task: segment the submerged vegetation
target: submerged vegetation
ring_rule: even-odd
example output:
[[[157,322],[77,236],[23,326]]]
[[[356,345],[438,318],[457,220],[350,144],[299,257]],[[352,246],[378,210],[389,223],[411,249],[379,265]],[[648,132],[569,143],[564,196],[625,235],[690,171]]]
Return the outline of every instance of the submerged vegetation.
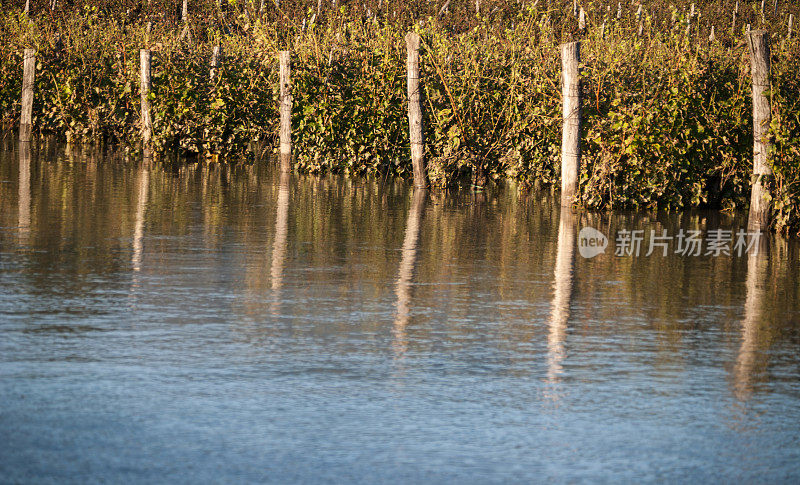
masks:
[[[50,4],[33,2],[29,17],[22,12],[24,3],[17,0],[0,17],[0,116],[6,131],[15,126],[20,106],[22,48],[38,49],[34,125],[35,133],[56,135],[70,141],[103,141],[139,146],[139,48],[153,50],[154,149],[198,156],[252,157],[274,144],[278,118],[277,51],[292,50],[293,134],[296,167],[302,171],[409,176],[404,34],[413,29],[421,34],[427,160],[432,184],[443,187],[466,175],[478,186],[492,179],[514,179],[525,185],[549,185],[558,182],[561,139],[560,42],[582,39],[584,110],[580,203],[589,209],[714,207],[733,209],[748,205],[752,164],[752,114],[749,60],[744,35],[746,27],[769,29],[772,37],[773,111],[774,223],[779,230],[800,230],[800,87],[797,40],[788,38],[788,15],[800,9],[787,1],[771,2],[742,1],[733,27],[734,0],[698,2],[694,18],[688,5],[648,1],[635,4],[606,1],[580,2],[586,12],[586,29],[580,29],[572,0],[435,2],[295,0],[255,2],[203,0],[189,2],[189,18],[182,22],[179,1],[100,0],[89,5],[68,2],[51,10]],[[212,48],[220,44],[225,56],[215,77],[208,75]]]

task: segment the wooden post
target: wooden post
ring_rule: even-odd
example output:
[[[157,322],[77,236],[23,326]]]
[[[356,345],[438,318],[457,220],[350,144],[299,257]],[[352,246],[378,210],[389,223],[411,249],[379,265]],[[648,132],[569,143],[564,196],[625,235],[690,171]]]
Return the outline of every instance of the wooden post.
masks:
[[[788,32],[787,39],[790,40],[791,40],[792,36],[793,22],[793,14],[791,14],[789,15],[788,26]]]
[[[712,25],[709,37],[709,42],[712,43],[716,41],[715,31],[715,27],[716,26]]]
[[[753,110],[753,133],[754,137],[753,158],[754,162],[752,180],[751,202],[748,222],[749,230],[758,230],[769,227],[770,203],[766,198],[768,194],[767,179],[771,178],[773,173],[768,161],[768,157],[771,146],[771,142],[767,139],[771,118],[771,111],[769,95],[764,93],[770,89],[770,57],[769,34],[764,30],[754,30],[747,33],[747,40],[751,61]]]
[[[561,45],[562,69],[563,69],[562,82],[563,121],[561,173],[562,183],[561,206],[569,206],[574,202],[578,191],[578,177],[581,154],[580,146],[581,128],[581,111],[580,60],[580,42],[572,42]]]
[[[581,6],[580,8],[578,17],[578,21],[579,29],[582,33],[585,31],[586,27],[586,17],[584,9]]]
[[[291,129],[292,98],[291,91],[291,51],[281,51],[279,55],[280,102],[280,147],[279,151],[280,155],[280,164],[281,172],[286,173],[291,171],[291,156],[292,152]]]
[[[735,31],[737,18],[739,11],[739,0],[737,0],[733,13],[732,30],[733,31]]]
[[[446,13],[448,12],[449,6],[451,0],[446,0],[445,2],[437,14],[437,17],[441,17]]]
[[[187,22],[188,18],[188,0],[183,0],[182,3],[181,16],[181,20],[183,23]]]
[[[221,61],[222,53],[222,47],[218,45],[213,47],[212,54],[210,70],[210,78],[212,81],[214,80]]]
[[[424,155],[423,121],[422,117],[419,75],[419,58],[420,36],[414,32],[409,32],[405,38],[407,46],[407,85],[410,146],[415,187],[422,188],[427,187],[427,176],[425,168]]]
[[[29,15],[30,5],[30,0],[26,0],[24,10],[24,12],[26,16]]]
[[[140,82],[141,104],[141,128],[143,147],[146,151],[149,147],[152,135],[152,122],[148,95],[150,91],[151,83],[151,52],[147,49],[140,49]]]
[[[622,11],[621,2],[618,2],[617,14],[616,15],[617,20],[620,20],[621,18]]]
[[[32,121],[32,111],[34,91],[34,86],[36,63],[36,51],[33,49],[25,49],[23,56],[23,77],[21,101],[21,111],[19,131],[19,141],[26,142],[30,141],[31,137]]]
[[[643,31],[644,21],[642,18],[642,7],[640,4],[637,14],[638,31],[637,34],[640,39],[643,35]]]

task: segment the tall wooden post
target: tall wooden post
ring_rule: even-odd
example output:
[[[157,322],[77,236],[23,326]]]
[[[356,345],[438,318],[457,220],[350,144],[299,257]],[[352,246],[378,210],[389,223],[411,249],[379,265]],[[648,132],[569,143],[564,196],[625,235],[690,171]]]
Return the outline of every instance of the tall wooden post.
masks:
[[[183,23],[187,22],[188,18],[188,0],[183,0],[182,3],[181,16],[181,20]]]
[[[793,14],[789,14],[788,25],[788,30],[787,39],[791,41],[792,36],[793,24]]]
[[[21,100],[21,111],[19,131],[19,141],[26,142],[30,141],[32,125],[32,112],[36,62],[36,51],[33,49],[25,49],[23,56],[23,78]]]
[[[737,0],[734,10],[733,9],[732,31],[735,31],[737,18],[739,11],[739,0]]]
[[[770,89],[770,49],[768,32],[764,30],[754,30],[747,33],[747,40],[751,61],[753,109],[753,134],[754,138],[752,188],[748,225],[751,230],[762,229],[769,227],[770,204],[767,199],[768,193],[767,181],[773,174],[771,167],[768,162],[768,156],[772,143],[767,139],[771,118],[771,111],[769,95],[764,93]]]
[[[581,111],[580,60],[580,42],[572,42],[561,45],[562,69],[563,69],[562,82],[563,124],[561,168],[562,187],[561,202],[562,206],[568,206],[573,203],[578,192],[578,177],[581,155],[580,145],[581,129]]]
[[[222,49],[220,45],[218,45],[213,47],[212,54],[210,69],[210,73],[209,75],[211,80],[214,80],[221,61],[222,55]]]
[[[148,97],[151,85],[151,52],[147,49],[140,49],[140,82],[141,104],[141,131],[144,150],[149,148],[152,135],[152,123],[150,105]]]
[[[291,51],[281,51],[279,55],[280,102],[280,150],[279,148],[281,172],[285,173],[291,171],[291,155],[292,151],[291,130],[292,97],[291,92],[291,69],[290,65]]]
[[[421,106],[419,60],[420,36],[414,32],[409,32],[405,38],[407,46],[407,85],[410,146],[415,187],[422,188],[427,187],[427,174],[425,169],[423,123]]]

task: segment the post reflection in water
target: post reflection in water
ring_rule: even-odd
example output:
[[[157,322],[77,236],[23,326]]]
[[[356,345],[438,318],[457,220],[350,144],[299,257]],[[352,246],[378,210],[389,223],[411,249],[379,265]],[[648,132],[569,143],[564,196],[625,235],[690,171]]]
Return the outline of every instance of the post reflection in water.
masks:
[[[739,229],[744,215],[706,211],[641,214],[562,213],[548,193],[513,194],[509,188],[424,194],[393,181],[293,174],[280,180],[274,165],[154,164],[119,163],[102,153],[93,169],[79,150],[70,164],[64,151],[32,146],[30,165],[15,143],[0,155],[0,364],[3,374],[0,474],[10,483],[92,481],[85,468],[112,481],[190,480],[200,482],[322,481],[345,475],[355,481],[525,482],[543,478],[555,481],[642,481],[657,475],[668,481],[783,481],[796,476],[800,417],[800,241],[772,236],[769,249],[754,255],[687,256],[658,250],[648,257],[581,257],[580,227],[592,225],[611,238],[618,230],[684,230]],[[19,245],[21,227],[31,226],[27,244]],[[141,466],[120,469],[120,455]]]
[[[281,296],[281,289],[283,285],[284,269],[287,249],[288,227],[290,192],[290,173],[281,173],[279,183],[279,188],[276,206],[276,213],[275,234],[273,243],[271,267],[270,273],[271,277],[271,284],[273,292],[272,314],[277,315]]]
[[[758,367],[759,345],[761,333],[761,327],[766,316],[763,311],[769,277],[768,269],[769,261],[769,238],[762,234],[758,243],[754,245],[748,255],[746,283],[746,293],[744,309],[744,316],[741,326],[741,342],[737,357],[734,378],[735,394],[738,399],[744,401],[749,399],[753,390],[754,376]]]
[[[141,167],[137,185],[138,189],[137,203],[135,215],[135,221],[133,243],[132,268],[134,272],[139,272],[141,269],[143,246],[143,240],[146,208],[149,196],[149,161],[144,161]]]
[[[402,248],[402,255],[395,286],[396,304],[396,314],[393,326],[393,346],[396,356],[401,357],[407,351],[407,337],[406,328],[410,315],[411,291],[418,246],[420,226],[423,218],[427,197],[427,190],[415,189],[413,193],[412,204],[408,214],[405,235]]]
[[[30,215],[31,209],[31,189],[30,185],[31,167],[31,148],[29,142],[20,142],[19,147],[19,175],[18,198],[18,218],[19,242],[21,246],[27,245],[30,232],[31,219]]]
[[[569,207],[561,207],[557,244],[557,253],[554,274],[553,297],[547,342],[548,348],[548,359],[547,382],[552,385],[559,382],[562,371],[561,363],[565,357],[564,341],[566,337],[567,325],[570,314],[570,308],[573,286],[573,273],[576,232],[576,216]]]

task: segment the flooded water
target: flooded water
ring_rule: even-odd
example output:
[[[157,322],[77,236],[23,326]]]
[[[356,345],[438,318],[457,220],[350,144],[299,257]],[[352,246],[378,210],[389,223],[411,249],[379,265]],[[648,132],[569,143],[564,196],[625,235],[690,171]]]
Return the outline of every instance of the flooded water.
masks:
[[[800,321],[797,241],[768,237],[737,255],[735,235],[747,222],[738,215],[703,212],[658,215],[561,213],[550,194],[527,194],[513,186],[484,192],[422,193],[391,181],[278,175],[268,165],[146,165],[94,152],[42,146],[25,153],[14,147],[0,152],[0,482],[69,483],[103,482],[363,482],[698,481],[797,482],[800,477]],[[712,232],[732,230],[731,255],[707,253]],[[704,239],[700,255],[678,249],[680,231],[699,230]],[[627,253],[619,235],[644,230],[641,254]],[[674,238],[646,255],[652,230]],[[606,251],[588,259],[583,251],[600,247],[606,235]]]

